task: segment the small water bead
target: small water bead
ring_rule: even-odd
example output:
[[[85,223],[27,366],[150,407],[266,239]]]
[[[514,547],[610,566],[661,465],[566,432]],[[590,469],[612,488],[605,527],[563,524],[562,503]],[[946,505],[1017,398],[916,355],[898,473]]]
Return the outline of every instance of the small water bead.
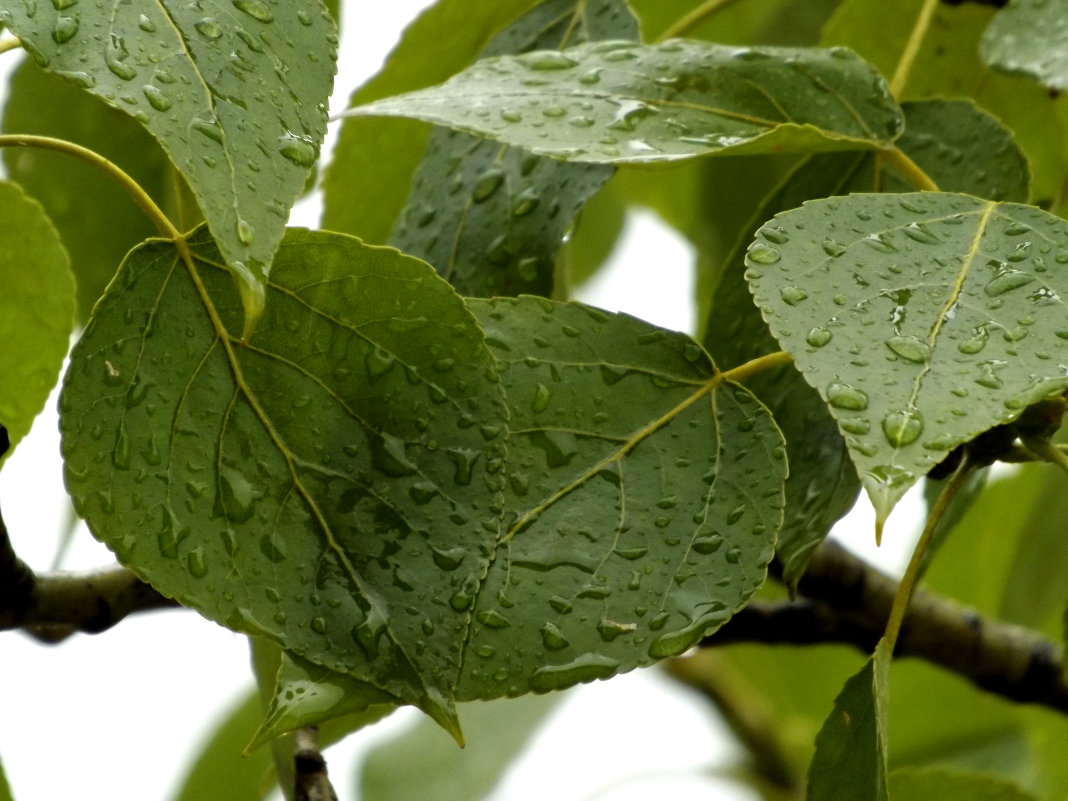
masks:
[[[521,56],[516,59],[529,69],[539,71],[553,71],[570,69],[577,66],[578,62],[557,51],[539,51]]]
[[[504,180],[504,173],[499,170],[487,170],[481,177],[475,186],[472,192],[472,198],[476,203],[480,203],[486,200],[500,187]]]
[[[832,239],[829,238],[824,240],[821,245],[823,250],[828,256],[837,257],[845,253],[847,249],[845,245]]]
[[[867,409],[869,404],[868,395],[860,389],[845,383],[833,382],[827,386],[826,394],[827,400],[830,405],[841,410],[860,411]]]
[[[925,363],[931,358],[931,348],[926,342],[914,336],[906,335],[892,337],[885,341],[886,346],[895,354],[908,361],[916,363]]]
[[[272,22],[274,18],[270,8],[266,3],[261,0],[233,0],[234,7],[262,23],[268,23]]]
[[[781,257],[779,250],[763,243],[757,242],[751,245],[747,253],[747,260],[760,264],[773,264],[779,261]]]
[[[279,152],[282,156],[296,165],[303,168],[308,168],[312,166],[318,157],[318,150],[314,142],[304,137],[288,133],[278,138],[278,146]]]
[[[169,110],[173,104],[169,97],[157,87],[150,85],[146,85],[142,87],[142,92],[152,108],[162,112]]]
[[[69,16],[58,16],[51,34],[53,40],[58,44],[63,44],[71,40],[77,33],[79,29],[79,21],[77,17]]]
[[[882,422],[882,428],[888,442],[895,448],[903,447],[915,441],[924,430],[923,418],[917,409],[892,412],[885,416]]]
[[[808,293],[802,288],[794,286],[787,286],[780,289],[780,296],[785,303],[790,306],[795,306],[808,298]]]
[[[904,234],[910,239],[918,243],[935,245],[943,241],[937,236],[923,223],[910,223],[903,228]]]
[[[761,229],[761,235],[768,241],[779,245],[786,244],[789,240],[789,236],[781,226],[770,226],[765,228]]]
[[[984,293],[990,297],[997,297],[1017,288],[1024,286],[1036,280],[1033,275],[1015,270],[998,271],[993,279],[984,286]]]

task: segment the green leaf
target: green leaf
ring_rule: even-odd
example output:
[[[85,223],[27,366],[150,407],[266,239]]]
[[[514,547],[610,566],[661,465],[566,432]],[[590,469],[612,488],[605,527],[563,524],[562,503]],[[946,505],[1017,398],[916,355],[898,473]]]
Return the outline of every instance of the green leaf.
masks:
[[[407,199],[411,176],[423,156],[428,133],[427,126],[404,120],[350,117],[343,120],[332,159],[324,173],[323,188],[324,198],[323,227],[352,234],[374,244],[384,244]],[[494,33],[535,4],[536,0],[438,0],[407,27],[380,72],[351,95],[350,107],[442,82],[469,64]]]
[[[607,677],[681,653],[725,622],[763,582],[780,523],[785,466],[782,438],[766,411],[744,388],[726,381],[694,340],[623,315],[613,315],[580,305],[528,298],[469,302],[497,356],[510,408],[508,506],[519,512],[502,541],[477,600],[457,698],[478,699],[552,690]]]
[[[95,168],[63,154],[23,148],[4,149],[4,162],[10,178],[21,185],[44,206],[70,252],[77,286],[79,320],[84,322],[127,252],[136,244],[157,233],[151,221],[121,188]],[[10,94],[3,113],[3,130],[56,137],[85,146],[119,165],[158,201],[173,193],[171,165],[164,152],[139,123],[69,83],[26,62],[11,77]]]
[[[460,708],[469,741],[462,752],[428,721],[421,721],[412,729],[396,736],[378,746],[369,754],[361,768],[359,797],[365,801],[409,801],[414,798],[432,798],[436,801],[464,801],[486,797],[527,743],[544,718],[563,697],[551,696],[464,705]]]
[[[254,752],[267,742],[281,735],[309,725],[317,725],[330,721],[333,729],[344,729],[346,733],[376,722],[391,713],[395,708],[392,698],[371,686],[283,652],[280,665],[269,705],[255,733],[245,750],[247,754]],[[244,733],[247,742],[250,729]]]
[[[137,119],[162,145],[188,183],[238,284],[251,322],[263,305],[266,278],[293,202],[300,194],[325,132],[326,104],[332,86],[336,40],[335,25],[320,1],[296,7],[282,0],[202,0],[194,5],[157,2],[129,4],[10,4],[0,12],[0,20],[14,32],[38,65],[67,79]],[[257,91],[248,91],[254,77]]]
[[[834,708],[816,738],[816,752],[810,768],[807,799],[811,801],[884,801],[888,798],[886,781],[888,680],[890,653],[881,640],[874,654],[859,672],[848,680],[835,702]]]
[[[525,293],[549,296],[552,292],[555,254],[578,210],[611,176],[615,169],[602,165],[570,164],[533,155],[455,131],[436,129],[431,133],[426,153],[414,176],[408,201],[392,232],[389,243],[432,264],[461,294],[484,297]],[[601,39],[637,39],[637,24],[622,0],[549,0],[533,9],[496,36],[481,56],[565,47],[579,42]]]
[[[934,798],[940,801],[1037,801],[1037,797],[1025,792],[1015,785],[988,773],[967,773],[942,769],[906,768],[894,771],[889,777],[889,785],[893,801],[929,801]]]
[[[564,280],[560,280],[560,271],[554,284],[554,297],[570,297],[570,289],[586,282],[598,271],[612,254],[625,227],[627,211],[624,198],[615,182],[610,182],[586,202],[576,220],[569,237],[558,257],[558,262],[562,262]]]
[[[462,588],[478,584],[496,539],[499,511],[494,496],[504,439],[505,410],[482,332],[451,288],[425,264],[390,249],[372,248],[344,235],[293,230],[279,251],[269,287],[271,299],[256,335],[240,348],[241,306],[206,230],[190,240],[196,270],[185,267],[171,243],[149,243],[131,253],[99,305],[72,357],[60,405],[67,485],[79,514],[118,557],[161,590],[228,627],[273,639],[307,659],[351,676],[427,711],[448,727],[452,724],[452,688],[470,612],[448,600]]]
[[[6,427],[12,448],[29,432],[33,420],[43,408],[59,376],[73,326],[75,290],[67,255],[52,224],[38,203],[28,198],[13,184],[0,181],[0,284],[4,288],[0,292],[0,373],[0,422]]]
[[[983,60],[990,66],[1011,74],[1022,74],[1034,78],[1047,87],[1063,90],[1068,88],[1068,25],[1066,21],[1068,5],[1061,0],[1017,0],[995,15],[983,37],[981,48]]]
[[[697,24],[679,35],[689,38],[701,38],[725,44],[749,44],[755,42],[780,45],[807,46],[816,42],[823,19],[833,9],[835,0],[747,0],[743,3],[723,4]],[[659,40],[670,27],[699,7],[711,5],[693,0],[628,0],[641,21],[644,38],[650,41]]]
[[[780,215],[763,227],[746,255],[747,275],[757,304],[778,341],[793,354],[798,369],[831,407],[881,523],[907,488],[957,445],[994,426],[1012,420],[1029,404],[1068,386],[1055,355],[1066,347],[1068,319],[1060,296],[1068,293],[1057,259],[1068,259],[1068,224],[1036,208],[944,193],[861,195],[815,201]]]
[[[6,778],[2,763],[0,761],[0,801],[14,801],[11,789]]]
[[[440,86],[370,103],[347,113],[412,117],[469,132],[543,155],[590,163],[656,163],[718,153],[751,153],[875,149],[894,139],[901,131],[901,115],[879,75],[847,49],[819,50],[727,47],[682,40],[643,46],[626,43],[591,43],[562,52],[546,51],[482,60]]]
[[[996,11],[989,6],[970,2],[954,5],[939,2],[928,31],[921,44],[902,98],[968,97],[1002,121],[1013,133],[1032,166],[1035,196],[1043,201],[1058,195],[1068,163],[1068,137],[1064,136],[1068,115],[1068,98],[1051,97],[1046,89],[1030,81],[1009,77],[988,69],[980,58],[977,43]],[[825,29],[821,44],[849,46],[885,74],[892,75],[922,6],[922,0],[907,0],[891,7],[879,0],[845,0]]]
[[[175,796],[176,801],[260,801],[264,796],[266,778],[271,768],[270,752],[265,751],[243,757],[242,749],[263,715],[258,694],[253,690],[243,694],[240,699],[222,718],[201,747]]]

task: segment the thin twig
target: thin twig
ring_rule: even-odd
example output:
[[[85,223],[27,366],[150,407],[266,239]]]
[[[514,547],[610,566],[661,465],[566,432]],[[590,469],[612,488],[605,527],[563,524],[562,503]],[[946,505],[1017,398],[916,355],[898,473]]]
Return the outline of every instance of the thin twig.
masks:
[[[295,732],[294,745],[295,801],[339,801],[329,780],[325,761],[318,747],[318,732],[315,726],[299,729]]]

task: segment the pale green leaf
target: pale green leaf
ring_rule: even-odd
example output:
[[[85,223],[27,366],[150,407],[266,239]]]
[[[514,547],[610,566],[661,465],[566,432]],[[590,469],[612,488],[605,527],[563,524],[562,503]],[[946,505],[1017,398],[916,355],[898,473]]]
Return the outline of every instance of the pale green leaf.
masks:
[[[448,599],[483,575],[495,540],[499,511],[493,497],[504,441],[505,411],[482,332],[451,288],[425,264],[391,249],[372,248],[342,234],[290,231],[276,259],[265,317],[247,346],[238,346],[242,308],[205,230],[190,242],[197,270],[190,272],[170,243],[147,243],[128,257],[75,349],[60,404],[67,485],[79,513],[123,561],[163,591],[226,626],[276,640],[305,658],[358,679],[449,722],[460,650],[470,613]]]
[[[0,423],[6,427],[12,448],[29,432],[33,420],[43,408],[59,376],[73,326],[75,307],[75,289],[67,255],[52,224],[38,203],[26,197],[20,188],[10,183],[0,182],[0,284],[0,376]]]
[[[13,796],[3,768],[2,762],[0,762],[0,801],[13,801]]]
[[[842,431],[864,485],[875,504],[879,526],[904,491],[954,448],[995,425],[1012,420],[1028,405],[1068,386],[1058,362],[1068,345],[1068,313],[1061,298],[1068,290],[1060,262],[1068,258],[1068,224],[1036,208],[944,193],[861,195],[817,201],[779,215],[763,227],[747,253],[747,275],[757,304],[778,341],[793,354],[796,365],[827,402]]]
[[[904,768],[892,772],[889,777],[889,787],[894,801],[979,801],[1037,801],[1037,797],[1024,791],[1014,784],[989,773],[973,773],[927,768]]]
[[[243,757],[242,750],[262,717],[259,695],[253,690],[243,694],[218,722],[210,736],[204,742],[174,796],[174,801],[260,801],[264,796],[266,779],[271,768],[270,753],[265,751]]]
[[[330,722],[332,729],[342,728],[348,733],[378,721],[395,710],[394,699],[371,686],[343,674],[331,671],[283,651],[280,664],[266,714],[258,716],[259,726],[249,742],[250,729],[245,731],[246,752],[254,752],[269,740],[302,727]]]
[[[124,191],[99,170],[63,154],[27,148],[5,148],[3,154],[7,174],[45,207],[70,254],[77,287],[79,320],[84,321],[127,252],[140,241],[157,233],[152,223]],[[3,109],[3,130],[50,136],[86,146],[121,166],[153,197],[163,201],[173,194],[172,166],[160,147],[136,121],[65,81],[38,68],[28,60],[10,78],[10,94]]]
[[[1027,75],[1054,89],[1068,89],[1068,4],[1062,0],[1016,0],[995,15],[982,39],[982,57],[987,64],[1005,72]]]
[[[462,705],[460,709],[467,736],[467,745],[461,751],[428,721],[420,721],[415,727],[384,742],[370,753],[361,767],[359,798],[365,801],[410,801],[417,798],[432,798],[436,801],[467,801],[486,797],[527,743],[544,718],[563,697],[551,696]]]
[[[406,201],[411,178],[423,155],[429,129],[425,125],[405,120],[351,117],[343,119],[332,159],[324,173],[323,187],[324,197],[323,227],[355,235],[370,243],[384,244]],[[350,107],[439,83],[469,65],[493,34],[535,4],[536,0],[437,0],[408,26],[380,72],[351,95]]]
[[[656,163],[718,153],[750,153],[877,149],[901,133],[901,115],[879,75],[847,49],[733,48],[683,40],[644,46],[624,42],[587,44],[563,52],[546,51],[482,60],[440,86],[374,102],[347,113],[414,117],[554,157],[592,163]]]
[[[195,4],[155,2],[97,4],[55,3],[9,4],[0,11],[0,20],[12,30],[40,66],[63,77],[137,119],[159,141],[191,187],[225,259],[239,281],[245,305],[252,319],[263,302],[264,284],[293,202],[301,192],[325,132],[326,104],[332,86],[336,40],[335,25],[320,0],[298,6],[282,0],[203,0]]]
[[[815,45],[823,21],[833,8],[837,0],[746,0],[746,2],[718,4],[714,11],[693,22],[679,35],[689,38],[700,38],[726,44],[747,44],[754,43],[799,46]],[[711,6],[702,0],[628,0],[641,22],[644,40],[654,41],[662,38],[669,28],[681,22],[697,9]]]
[[[742,387],[726,382],[694,340],[623,315],[612,315],[584,306],[526,298],[470,302],[498,359],[510,409],[507,481],[508,504],[520,514],[510,524],[477,599],[458,695],[461,700],[553,690],[610,676],[681,653],[724,623],[764,581],[782,515],[783,441],[765,409]]]
[[[422,161],[414,176],[408,200],[392,232],[389,243],[432,264],[461,294],[484,297],[525,293],[549,296],[552,292],[555,255],[574,216],[615,171],[607,165],[572,164],[544,158],[455,131],[438,128],[432,132]],[[566,47],[583,41],[605,39],[637,39],[637,25],[622,0],[549,0],[534,8],[495,37],[481,56]]]
[[[858,673],[849,679],[835,701],[834,708],[816,738],[816,751],[809,772],[807,801],[887,801],[886,763],[887,759],[887,714],[890,654],[882,640],[874,653]]]

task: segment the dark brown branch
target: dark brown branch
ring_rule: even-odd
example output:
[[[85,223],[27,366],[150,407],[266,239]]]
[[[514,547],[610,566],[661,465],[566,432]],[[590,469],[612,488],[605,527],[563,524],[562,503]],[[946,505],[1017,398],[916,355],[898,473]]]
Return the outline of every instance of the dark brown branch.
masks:
[[[339,801],[328,777],[325,761],[318,747],[317,728],[313,726],[296,730],[294,736],[295,801]]]
[[[894,655],[919,657],[964,676],[980,687],[1015,701],[1041,704],[1068,713],[1068,685],[1064,679],[1063,648],[1024,628],[985,619],[954,602],[921,590],[915,594],[904,622]],[[897,582],[832,542],[825,542],[814,556],[798,588],[803,597],[794,603],[751,603],[701,645],[714,646],[738,642],[809,644],[834,642],[851,644],[869,653],[881,637],[897,590]]]

